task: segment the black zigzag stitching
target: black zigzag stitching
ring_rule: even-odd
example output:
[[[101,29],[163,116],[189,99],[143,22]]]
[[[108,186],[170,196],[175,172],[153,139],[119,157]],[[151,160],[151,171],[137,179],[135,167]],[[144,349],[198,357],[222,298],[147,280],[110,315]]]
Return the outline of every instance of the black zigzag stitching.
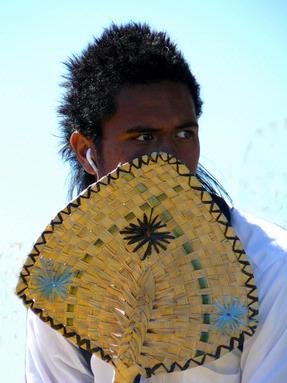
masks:
[[[46,316],[44,315],[42,310],[41,309],[33,308],[34,302],[31,300],[26,300],[25,295],[21,297],[23,299],[25,304],[31,305],[30,306],[33,312],[40,317],[43,322],[48,323],[49,323],[50,327],[58,331],[61,330],[63,336],[67,337],[65,338],[70,338],[75,337],[76,339],[76,344],[80,347],[90,352],[100,354],[101,359],[107,361],[107,362],[111,361],[111,357],[109,355],[105,354],[102,348],[101,347],[97,347],[91,348],[91,343],[89,339],[83,339],[75,332],[68,332],[66,328],[63,324],[55,324],[54,320],[50,316]]]
[[[210,205],[209,210],[210,213],[218,213],[217,222],[225,226],[224,236],[232,242],[232,248],[234,253],[238,255],[238,260],[242,267],[242,272],[249,277],[245,284],[250,290],[247,295],[251,301],[248,306],[252,313],[248,318],[253,318],[259,311],[249,307],[257,302],[258,298],[252,295],[256,290],[256,286],[252,283],[253,279],[253,275],[245,270],[245,267],[250,264],[246,261],[241,261],[239,257],[246,252],[235,248],[236,242],[239,238],[227,235],[229,226],[228,222],[226,222],[221,210],[213,200],[204,200],[206,190],[201,186],[197,186],[191,185],[191,179],[195,176],[191,173],[180,173],[180,167],[183,163],[171,155],[158,153],[154,156],[144,156],[130,162],[128,170],[117,168],[116,173],[110,174],[103,180],[96,183],[90,186],[79,196],[75,200],[71,202],[51,221],[50,225],[52,230],[47,230],[43,232],[40,238],[34,246],[32,252],[27,256],[32,260],[33,264],[23,266],[26,273],[22,272],[20,276],[23,282],[28,286],[26,277],[30,276],[30,269],[35,263],[37,258],[40,254],[39,246],[40,247],[47,243],[46,236],[51,235],[54,231],[56,226],[61,224],[64,219],[63,215],[70,215],[73,208],[78,208],[81,204],[81,199],[89,199],[92,193],[97,193],[101,190],[101,186],[106,186],[120,177],[120,173],[131,173],[133,168],[139,169],[144,165],[148,165],[150,161],[157,163],[159,158],[163,161],[175,166],[176,170],[179,175],[188,177],[188,185],[194,190],[200,193],[200,199],[203,204]],[[66,327],[62,324],[55,324],[53,318],[44,315],[41,309],[34,308],[34,301],[27,298],[24,293],[26,287],[17,293],[26,306],[30,306],[31,308],[43,321],[48,323],[53,328],[61,331],[66,338],[75,338],[77,345],[90,352],[99,354],[102,359],[112,363],[113,362],[110,356],[104,353],[103,349],[99,347],[91,348],[90,340],[81,338],[76,332],[67,332]],[[246,331],[241,332],[238,338],[232,337],[230,340],[229,346],[225,345],[218,346],[214,354],[205,353],[200,361],[196,360],[192,358],[185,362],[183,366],[175,362],[168,368],[162,363],[157,364],[152,368],[145,368],[147,378],[154,374],[159,368],[163,368],[167,372],[171,372],[178,368],[183,371],[188,368],[192,362],[198,365],[203,364],[207,356],[217,359],[219,358],[223,349],[232,350],[235,348],[237,342],[237,348],[242,349],[244,341],[244,335],[252,336],[256,329],[256,325],[249,326],[250,332]]]
[[[207,356],[211,357],[215,359],[219,359],[223,350],[225,349],[231,351],[236,347],[242,351],[244,342],[244,335],[249,335],[250,337],[253,333],[251,334],[245,331],[243,331],[238,338],[234,337],[231,338],[229,346],[223,345],[218,346],[214,354],[209,353],[205,353],[200,361],[193,358],[191,358],[185,362],[183,366],[176,362],[171,365],[170,368],[166,367],[164,363],[160,363],[151,368],[145,368],[146,373],[148,378],[155,374],[158,369],[162,368],[168,373],[173,372],[177,368],[183,371],[189,368],[189,367],[192,362],[197,365],[203,365]]]

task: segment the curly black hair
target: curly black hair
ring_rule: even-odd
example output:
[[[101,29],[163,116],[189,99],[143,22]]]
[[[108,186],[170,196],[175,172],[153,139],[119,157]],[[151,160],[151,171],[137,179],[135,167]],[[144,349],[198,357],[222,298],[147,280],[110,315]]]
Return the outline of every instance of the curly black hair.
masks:
[[[201,115],[202,102],[200,98],[199,86],[187,63],[176,46],[165,33],[152,31],[147,24],[130,23],[120,26],[114,24],[105,30],[100,38],[96,38],[80,55],[71,57],[65,64],[68,70],[63,85],[66,90],[58,110],[61,120],[61,126],[63,145],[61,152],[64,160],[70,162],[72,170],[71,185],[71,190],[76,189],[78,193],[94,181],[94,177],[85,172],[77,160],[69,142],[71,134],[76,130],[93,141],[98,151],[100,152],[101,132],[101,122],[115,112],[115,96],[124,85],[143,84],[155,83],[166,80],[184,83],[189,89],[193,98],[197,117]]]
[[[104,120],[113,115],[116,111],[115,98],[123,86],[155,83],[166,80],[183,83],[187,86],[193,98],[197,119],[202,113],[202,101],[200,97],[200,87],[190,69],[182,54],[170,39],[165,32],[153,31],[147,24],[131,23],[118,26],[113,24],[105,30],[100,38],[96,38],[80,55],[71,57],[65,64],[67,68],[67,74],[63,76],[65,80],[63,84],[65,91],[63,98],[58,110],[61,119],[60,121],[63,145],[60,151],[64,160],[70,162],[71,168],[70,197],[75,189],[78,193],[95,181],[94,176],[86,173],[78,161],[69,141],[72,133],[77,130],[87,138],[92,140],[99,154],[101,153],[101,125]],[[207,189],[216,194],[224,194],[224,190],[219,183],[199,164],[197,171],[198,175],[206,185]]]

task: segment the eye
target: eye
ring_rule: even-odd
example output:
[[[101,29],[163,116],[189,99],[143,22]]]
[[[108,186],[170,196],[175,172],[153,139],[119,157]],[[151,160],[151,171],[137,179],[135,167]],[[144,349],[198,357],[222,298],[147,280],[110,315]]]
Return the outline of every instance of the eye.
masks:
[[[188,139],[192,137],[193,135],[193,131],[189,130],[181,130],[176,133],[176,137],[183,139]]]
[[[145,133],[141,134],[135,137],[135,140],[142,142],[152,141],[151,140],[153,139],[153,135],[150,133]]]

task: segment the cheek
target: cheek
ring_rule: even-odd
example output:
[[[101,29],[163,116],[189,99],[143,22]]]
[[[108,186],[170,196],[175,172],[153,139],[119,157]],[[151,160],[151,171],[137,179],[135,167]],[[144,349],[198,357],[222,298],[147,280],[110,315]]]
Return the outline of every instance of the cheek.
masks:
[[[200,154],[200,145],[199,140],[194,151],[193,166],[192,172],[195,172],[196,171],[199,160]]]
[[[134,155],[132,148],[132,144],[128,146],[121,143],[116,143],[110,142],[109,145],[102,148],[102,153],[101,164],[103,174],[106,174],[112,171],[117,167],[119,163],[124,163],[132,159],[138,155]]]
[[[200,153],[200,149],[199,140],[197,143],[192,146],[192,147],[187,149],[184,154],[184,158],[183,160],[189,169],[190,171],[194,173],[196,171],[199,159]]]
[[[140,147],[134,143],[130,142],[126,143],[113,142],[109,142],[109,145],[105,145],[102,148],[102,152],[100,168],[101,176],[106,174],[112,171],[117,167],[119,163],[124,163],[153,151],[158,151],[161,149],[157,147],[153,148],[149,147],[141,146]],[[175,155],[179,159],[183,161],[192,172],[195,172],[197,167],[199,158],[200,150],[199,140],[196,140],[191,147],[187,147],[183,150],[182,145],[180,148],[176,148],[176,150],[168,151]]]
[[[199,161],[200,153],[200,142],[198,138],[197,147],[197,151],[196,155],[197,157],[197,163]]]

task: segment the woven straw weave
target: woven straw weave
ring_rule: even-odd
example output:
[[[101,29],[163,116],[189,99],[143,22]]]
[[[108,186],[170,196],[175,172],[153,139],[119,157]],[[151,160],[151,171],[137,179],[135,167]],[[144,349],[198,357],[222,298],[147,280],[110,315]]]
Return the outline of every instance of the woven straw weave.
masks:
[[[154,374],[191,368],[212,361],[236,347],[241,348],[245,337],[252,336],[255,330],[258,307],[255,284],[249,263],[238,239],[219,208],[197,180],[180,161],[164,153],[155,153],[150,156],[144,156],[120,167],[110,174],[91,186],[59,213],[38,239],[27,259],[20,276],[16,294],[43,320],[79,346],[94,353],[116,367],[115,383],[132,382],[138,374],[148,377]],[[221,311],[234,309],[236,320],[228,322]]]

